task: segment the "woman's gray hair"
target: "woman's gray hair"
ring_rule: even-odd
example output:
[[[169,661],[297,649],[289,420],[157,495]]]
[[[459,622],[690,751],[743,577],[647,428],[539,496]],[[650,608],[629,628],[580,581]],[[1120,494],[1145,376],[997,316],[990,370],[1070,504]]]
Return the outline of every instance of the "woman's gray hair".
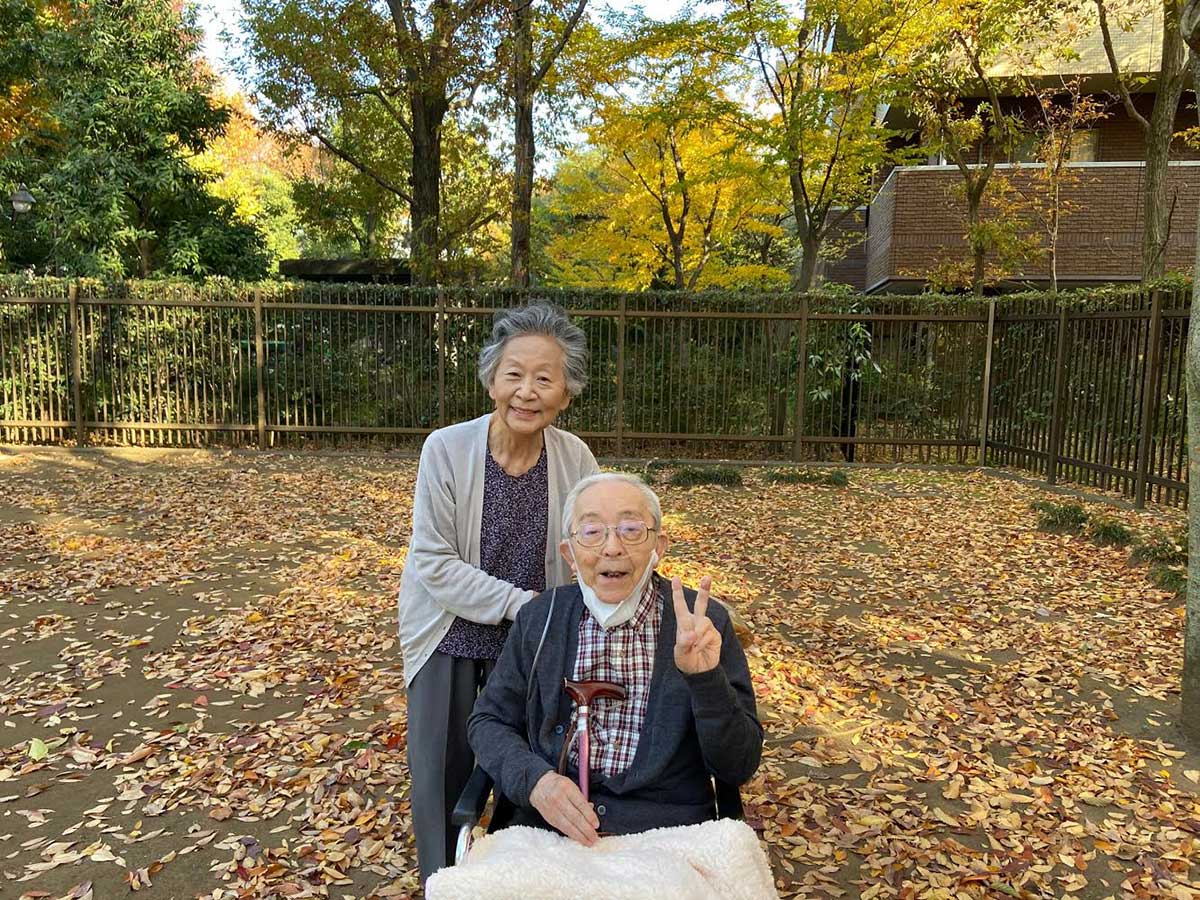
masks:
[[[557,341],[564,353],[564,374],[568,391],[571,397],[579,396],[586,386],[588,374],[588,351],[586,334],[572,323],[562,307],[547,301],[537,301],[496,314],[491,338],[480,351],[478,370],[479,378],[485,388],[491,388],[505,345],[510,339],[527,335],[541,335],[551,337]]]
[[[637,488],[642,494],[653,518],[653,527],[660,528],[662,518],[661,505],[657,494],[638,476],[626,473],[608,472],[589,476],[576,483],[565,499],[562,520],[562,535],[569,535],[574,519],[575,509],[579,496],[590,487],[600,483],[616,482],[628,484]]]

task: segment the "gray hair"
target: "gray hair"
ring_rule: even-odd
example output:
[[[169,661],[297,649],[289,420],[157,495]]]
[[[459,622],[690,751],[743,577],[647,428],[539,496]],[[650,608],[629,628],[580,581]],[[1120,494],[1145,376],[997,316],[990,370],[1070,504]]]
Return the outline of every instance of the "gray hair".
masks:
[[[576,483],[565,499],[562,520],[562,533],[565,538],[570,532],[574,520],[575,508],[580,495],[589,488],[597,484],[613,482],[629,484],[635,487],[641,492],[653,518],[653,525],[656,529],[661,526],[662,516],[660,500],[657,495],[640,477],[631,474],[615,472],[607,472],[589,476]]]
[[[490,339],[479,352],[478,377],[486,389],[491,387],[506,343],[512,338],[530,335],[542,335],[556,339],[564,354],[564,374],[568,391],[571,397],[578,396],[586,387],[588,375],[588,354],[586,334],[571,322],[566,313],[559,305],[545,301],[538,301],[497,314]]]

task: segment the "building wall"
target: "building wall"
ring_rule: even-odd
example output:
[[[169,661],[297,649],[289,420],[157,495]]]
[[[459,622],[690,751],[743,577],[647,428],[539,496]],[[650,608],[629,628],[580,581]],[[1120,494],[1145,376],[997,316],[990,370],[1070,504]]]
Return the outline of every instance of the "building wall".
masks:
[[[961,175],[951,167],[916,166],[896,169],[877,196],[870,210],[867,247],[866,288],[877,290],[892,282],[916,279],[945,258],[965,258],[965,204],[960,195]],[[1143,164],[1105,164],[1071,167],[1080,178],[1062,190],[1066,210],[1060,229],[1058,256],[1059,280],[1106,280],[1137,279],[1141,270]],[[1167,270],[1191,271],[1193,263],[1196,218],[1200,199],[1200,165],[1185,163],[1172,165],[1168,177],[1169,193],[1174,199],[1167,263]],[[1014,279],[1045,280],[1049,274],[1049,259],[1043,256],[1011,274]],[[1032,169],[1000,167],[996,174],[1028,187]],[[1041,231],[1037,222],[1029,218],[1026,225],[1032,234]]]
[[[860,292],[866,289],[866,259],[867,255],[866,240],[866,207],[853,211],[831,234],[827,242],[830,246],[835,243],[842,248],[842,254],[837,260],[823,261],[818,272],[821,281],[850,285]]]
[[[865,272],[864,282],[866,290],[890,278],[893,271],[892,244],[894,221],[897,177],[898,173],[894,170],[879,190],[868,211]]]

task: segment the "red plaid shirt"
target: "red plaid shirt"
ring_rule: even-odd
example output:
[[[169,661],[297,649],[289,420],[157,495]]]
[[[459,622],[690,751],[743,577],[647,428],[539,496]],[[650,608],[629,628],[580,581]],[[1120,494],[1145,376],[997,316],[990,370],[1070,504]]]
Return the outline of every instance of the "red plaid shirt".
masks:
[[[585,607],[579,624],[578,647],[572,681],[602,680],[622,685],[627,692],[624,700],[600,698],[592,702],[589,713],[591,738],[589,770],[610,777],[628,768],[635,756],[646,711],[649,691],[662,616],[662,600],[652,575],[632,619],[605,632]],[[569,750],[570,762],[578,768],[578,738]]]

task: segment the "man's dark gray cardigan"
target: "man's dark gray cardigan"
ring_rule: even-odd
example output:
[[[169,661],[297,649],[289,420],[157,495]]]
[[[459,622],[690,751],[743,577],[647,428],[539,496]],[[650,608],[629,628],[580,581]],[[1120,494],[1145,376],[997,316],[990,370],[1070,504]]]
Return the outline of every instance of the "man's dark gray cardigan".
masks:
[[[752,776],[760,761],[763,738],[746,660],[724,607],[710,602],[707,613],[722,636],[721,663],[710,672],[684,676],[673,662],[677,626],[669,582],[654,575],[662,609],[662,618],[645,719],[634,760],[628,769],[610,778],[591,772],[591,799],[600,820],[600,831],[620,834],[673,825],[694,824],[715,817],[711,776],[739,786]],[[571,723],[572,704],[563,689],[563,679],[571,677],[577,652],[579,624],[584,607],[577,585],[558,588],[551,614],[551,590],[540,595],[520,609],[501,656],[470,716],[467,736],[478,762],[518,809],[517,823],[546,825],[529,803],[529,795],[540,778],[555,767]],[[530,670],[549,612],[552,616],[530,685]],[[694,607],[695,591],[684,589],[689,610]],[[566,775],[577,782],[577,772],[571,768]]]

